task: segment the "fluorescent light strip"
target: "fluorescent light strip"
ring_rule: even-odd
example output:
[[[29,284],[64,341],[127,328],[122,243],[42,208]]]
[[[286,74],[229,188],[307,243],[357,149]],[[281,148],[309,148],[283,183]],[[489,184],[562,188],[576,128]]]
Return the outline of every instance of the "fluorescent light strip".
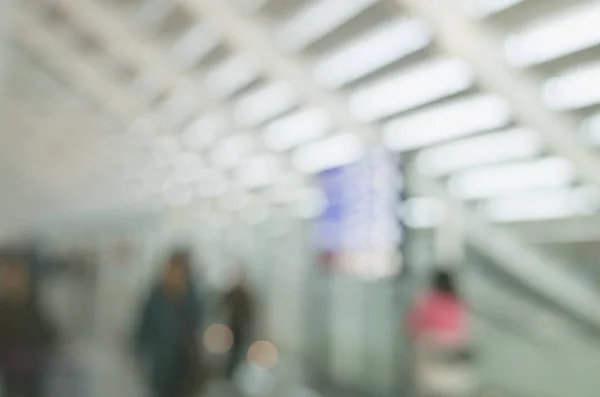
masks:
[[[293,85],[286,83],[272,83],[254,90],[246,94],[238,100],[235,106],[235,114],[240,123],[251,126],[256,126],[287,111],[291,110],[298,102],[298,97]]]
[[[473,14],[481,18],[486,17],[510,8],[523,2],[525,0],[463,0],[468,10]]]
[[[350,109],[357,118],[364,121],[372,121],[417,107],[450,95],[466,90],[474,84],[474,75],[468,64],[461,60],[449,59],[436,59],[432,61],[427,61],[417,66],[390,77],[387,77],[367,86],[358,89],[350,95]]]
[[[281,46],[289,50],[298,51],[303,49],[347,22],[358,15],[369,7],[377,3],[379,0],[315,0],[299,11],[289,20],[282,24],[277,35],[277,40]]]
[[[227,97],[246,86],[257,79],[259,75],[259,71],[254,58],[251,54],[243,54],[230,57],[208,72],[206,78],[206,84],[215,94],[221,97]]]
[[[598,104],[600,103],[600,62],[593,62],[573,69],[549,80],[545,83],[543,91],[545,102],[551,107],[555,109],[565,110],[581,108]]]
[[[216,35],[205,26],[201,24],[198,24],[191,28],[178,39],[172,49],[173,56],[178,63],[187,68],[191,68],[218,45],[218,39]]]
[[[264,134],[264,141],[267,147],[274,151],[287,151],[297,146],[319,138],[326,134],[332,128],[333,123],[330,115],[326,112],[319,109],[310,108],[300,111],[281,119],[275,121],[267,125]]]
[[[225,134],[226,123],[225,119],[219,115],[215,114],[198,118],[191,123],[184,131],[182,135],[182,140],[189,149],[200,150],[206,149],[216,141],[219,135]]]
[[[417,156],[417,166],[420,172],[436,176],[446,175],[450,173],[472,167],[487,165],[508,161],[519,160],[534,157],[540,153],[543,146],[542,141],[538,133],[520,128],[491,133],[441,145],[421,151]]]
[[[574,7],[570,10],[562,11],[551,18],[537,21],[521,31],[508,36],[505,43],[505,53],[507,58],[512,64],[522,67],[535,65],[553,60],[594,46],[600,43],[600,3],[588,4],[582,6]]]
[[[317,173],[329,169],[353,163],[359,160],[362,156],[364,152],[364,145],[360,138],[355,134],[351,133],[340,133],[335,135],[299,148],[292,156],[292,162],[295,168],[302,172],[309,173]]]
[[[336,88],[353,81],[377,70],[399,59],[426,47],[431,42],[431,35],[424,22],[417,19],[401,18],[381,25],[347,45],[324,56],[317,62],[315,69],[315,77],[322,84],[330,88]]]
[[[462,199],[478,199],[496,196],[512,191],[520,191],[535,188],[563,187],[569,184],[574,179],[574,172],[571,164],[566,159],[558,157],[550,157],[539,160],[492,166],[466,171],[450,178],[449,185],[451,193]]]
[[[399,151],[405,151],[417,149],[484,131],[505,127],[511,120],[511,112],[507,103],[502,98],[490,95],[476,95],[463,99],[457,100],[416,112],[410,115],[401,117],[385,125],[383,135],[386,146],[392,150]]]
[[[566,188],[558,189],[548,189],[524,193],[492,199],[481,205],[480,210],[493,221],[504,222],[512,222],[557,219],[591,214],[599,209],[600,203],[598,192],[588,187],[573,189]]]

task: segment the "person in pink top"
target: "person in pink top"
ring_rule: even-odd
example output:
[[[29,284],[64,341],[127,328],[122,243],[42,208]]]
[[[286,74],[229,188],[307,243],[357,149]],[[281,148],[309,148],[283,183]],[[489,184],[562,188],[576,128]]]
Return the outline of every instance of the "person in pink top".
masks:
[[[433,275],[431,287],[419,298],[415,302],[409,313],[407,321],[408,335],[413,351],[414,360],[413,365],[415,385],[418,396],[463,396],[471,384],[468,321],[468,310],[463,300],[459,296],[453,274],[445,270],[436,270]]]
[[[425,294],[416,301],[410,312],[408,320],[409,334],[412,340],[421,338],[434,339],[440,343],[453,345],[465,343],[468,337],[468,312],[464,303],[458,294],[453,275],[449,272],[444,270],[438,270],[434,272],[432,286]]]

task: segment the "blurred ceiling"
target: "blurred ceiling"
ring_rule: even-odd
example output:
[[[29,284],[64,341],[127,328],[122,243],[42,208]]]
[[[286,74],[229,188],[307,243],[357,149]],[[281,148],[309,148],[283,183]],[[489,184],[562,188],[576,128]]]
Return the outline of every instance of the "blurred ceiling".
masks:
[[[373,141],[415,159],[415,196],[408,207],[407,222],[413,228],[431,228],[440,222],[444,201],[453,203],[448,209],[477,222],[488,223],[537,244],[551,221],[557,231],[566,223],[575,232],[561,239],[598,241],[598,232],[586,234],[573,221],[591,227],[600,205],[600,49],[600,1],[588,0],[240,0],[26,0],[15,8],[10,50],[11,64],[4,118],[9,121],[3,160],[24,188],[18,197],[36,197],[32,202],[22,201],[23,213],[34,207],[54,211],[72,208],[89,209],[162,201],[179,206],[195,199],[221,198],[225,206],[242,201],[278,205],[310,199],[310,174],[356,160]],[[496,240],[488,229],[479,228],[481,244]],[[512,241],[494,249],[518,251],[523,241]]]

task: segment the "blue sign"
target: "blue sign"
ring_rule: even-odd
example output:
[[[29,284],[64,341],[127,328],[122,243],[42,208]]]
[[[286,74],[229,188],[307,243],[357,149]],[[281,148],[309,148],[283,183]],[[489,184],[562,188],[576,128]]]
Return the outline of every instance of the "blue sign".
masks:
[[[316,224],[316,244],[321,251],[341,255],[352,258],[369,256],[370,260],[378,254],[396,252],[403,238],[403,229],[397,218],[397,210],[402,194],[402,188],[400,170],[392,155],[382,148],[372,148],[359,162],[320,173],[317,178],[327,203],[326,207]]]

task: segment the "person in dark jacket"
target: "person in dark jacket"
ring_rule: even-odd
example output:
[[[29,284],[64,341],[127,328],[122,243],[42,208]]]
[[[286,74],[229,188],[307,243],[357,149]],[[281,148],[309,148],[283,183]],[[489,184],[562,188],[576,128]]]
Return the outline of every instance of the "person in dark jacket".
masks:
[[[4,258],[0,268],[0,371],[3,377],[4,389],[4,397],[39,397],[41,392],[44,367],[57,341],[56,329],[44,312],[33,289],[29,265],[22,257]]]
[[[200,371],[200,349],[197,339],[201,324],[201,309],[200,299],[191,277],[189,253],[179,250],[171,255],[165,268],[161,280],[152,290],[149,298],[143,307],[136,336],[136,347],[141,359],[148,364],[148,378],[150,389],[155,397],[187,397],[196,393],[202,381]]]
[[[228,316],[228,324],[233,334],[233,344],[229,353],[226,377],[230,379],[234,376],[235,371],[245,356],[245,352],[249,342],[254,325],[255,306],[253,297],[248,287],[244,273],[240,273],[239,279],[227,293],[224,298],[223,304]]]

